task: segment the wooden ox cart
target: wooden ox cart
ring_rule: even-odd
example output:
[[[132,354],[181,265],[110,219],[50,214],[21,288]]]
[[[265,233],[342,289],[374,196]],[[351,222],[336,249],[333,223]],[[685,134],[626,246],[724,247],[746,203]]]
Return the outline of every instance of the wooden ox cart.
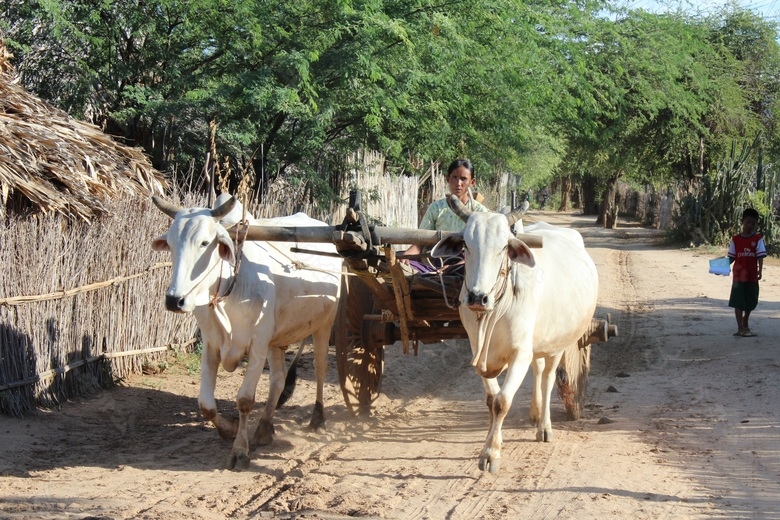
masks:
[[[462,275],[444,272],[416,273],[403,264],[393,245],[414,244],[425,247],[435,245],[447,232],[385,227],[370,224],[360,209],[359,197],[353,192],[347,213],[341,225],[333,227],[292,228],[257,226],[230,230],[232,236],[252,240],[320,243],[333,242],[345,263],[340,304],[332,338],[336,350],[338,373],[345,402],[354,414],[368,413],[372,403],[380,394],[383,371],[384,347],[400,341],[405,355],[412,351],[417,354],[419,342],[434,343],[443,340],[468,338],[460,320],[458,308]],[[617,334],[617,327],[607,319],[593,319],[589,331],[580,339],[577,347],[566,351],[557,371],[557,383],[568,414],[574,420],[581,416],[587,383],[591,344],[606,341]],[[540,235],[518,234],[520,238],[531,248],[543,246]],[[294,247],[291,251],[314,253],[304,248]]]

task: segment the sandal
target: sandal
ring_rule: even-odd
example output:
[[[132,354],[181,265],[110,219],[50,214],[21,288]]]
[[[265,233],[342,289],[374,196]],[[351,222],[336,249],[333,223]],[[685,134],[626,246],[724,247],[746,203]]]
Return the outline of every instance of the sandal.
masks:
[[[744,337],[754,337],[757,335],[754,333],[749,329],[744,329],[742,332],[741,336]]]
[[[742,329],[740,329],[732,335],[735,337],[742,337],[743,335],[744,330]]]

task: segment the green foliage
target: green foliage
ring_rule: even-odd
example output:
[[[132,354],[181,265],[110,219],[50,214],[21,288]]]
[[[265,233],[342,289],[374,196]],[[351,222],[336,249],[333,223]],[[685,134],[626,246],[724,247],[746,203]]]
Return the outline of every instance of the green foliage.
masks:
[[[751,139],[763,132],[767,165],[779,161],[780,54],[775,25],[733,5],[707,17],[612,8],[601,0],[550,0],[440,3],[427,0],[253,0],[233,3],[222,0],[6,0],[0,8],[0,22],[26,88],[132,144],[143,146],[159,169],[176,172],[179,179],[200,171],[210,146],[210,122],[217,123],[216,148],[240,173],[247,164],[257,173],[259,183],[279,175],[311,184],[313,196],[326,202],[333,197],[330,175],[340,170],[343,156],[363,147],[383,152],[393,173],[413,171],[419,159],[447,162],[456,157],[470,157],[485,183],[497,172],[523,175],[523,188],[549,185],[556,174],[586,181],[600,199],[609,179],[620,177],[656,185],[684,182],[695,191],[736,139]]]
[[[366,147],[383,151],[396,166],[404,166],[408,155],[446,161],[456,156],[470,156],[482,173],[539,163],[528,157],[548,157],[542,161],[548,172],[556,159],[538,145],[555,141],[550,122],[556,106],[563,101],[553,79],[565,65],[566,48],[559,36],[572,31],[571,24],[604,4],[599,2],[526,4],[505,0],[489,4],[420,2],[416,0],[380,1],[225,2],[217,0],[155,0],[148,2],[58,1],[25,2],[10,0],[2,15],[9,21],[9,41],[20,58],[20,72],[28,88],[133,143],[145,146],[159,168],[185,171],[192,161],[200,163],[209,147],[208,123],[213,119],[219,124],[217,150],[239,162],[252,157],[256,170],[273,175],[322,176],[323,159]]]
[[[188,375],[195,375],[200,372],[201,360],[203,345],[200,341],[191,349],[175,349],[172,353],[174,366],[182,368]]]
[[[769,240],[775,239],[777,225],[771,206],[771,200],[766,193],[755,189],[756,170],[750,167],[750,157],[760,149],[761,135],[752,141],[743,141],[739,147],[734,142],[728,155],[719,162],[716,172],[705,177],[702,187],[697,193],[686,196],[680,203],[680,213],[677,217],[677,228],[679,238],[692,240],[697,246],[703,243],[714,244],[722,244],[727,242],[732,235],[739,231],[742,211],[748,207],[752,207],[758,211],[765,231]],[[773,177],[768,184],[771,191],[775,190],[776,182]]]
[[[713,55],[700,33],[700,28],[685,18],[671,15],[655,15],[640,11],[626,13],[615,23],[610,20],[595,20],[588,36],[581,41],[580,58],[584,64],[583,79],[575,84],[574,96],[584,101],[570,117],[585,121],[584,125],[570,119],[565,121],[571,145],[570,155],[577,163],[565,165],[564,171],[585,165],[596,176],[608,176],[617,171],[626,171],[647,179],[662,175],[668,175],[675,164],[683,163],[698,146],[700,136],[708,133],[703,121],[712,98],[707,62]]]

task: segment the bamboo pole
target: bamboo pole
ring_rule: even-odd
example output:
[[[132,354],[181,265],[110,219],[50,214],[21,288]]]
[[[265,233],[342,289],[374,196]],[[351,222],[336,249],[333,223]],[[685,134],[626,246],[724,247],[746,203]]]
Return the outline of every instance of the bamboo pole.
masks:
[[[18,381],[5,384],[0,387],[0,391],[26,386],[51,379],[59,375],[64,374],[74,369],[87,364],[106,359],[113,359],[131,356],[137,356],[166,351],[177,346],[181,348],[197,341],[194,339],[189,342],[177,345],[172,345],[116,352],[106,352],[99,355],[78,360],[62,367],[45,371],[28,378]]]
[[[143,276],[156,269],[171,266],[172,262],[159,262],[142,272],[127,276],[119,277],[74,288],[40,295],[21,296],[4,298],[0,299],[0,305],[14,306],[29,303],[60,299],[70,297],[79,294],[97,290],[129,280]]]

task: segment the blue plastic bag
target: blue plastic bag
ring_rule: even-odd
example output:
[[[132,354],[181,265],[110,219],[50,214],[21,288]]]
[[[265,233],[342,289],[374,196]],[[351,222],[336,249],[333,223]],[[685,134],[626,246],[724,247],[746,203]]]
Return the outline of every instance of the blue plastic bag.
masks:
[[[730,264],[728,256],[720,258],[709,260],[709,273],[717,275],[726,276],[730,276]]]

